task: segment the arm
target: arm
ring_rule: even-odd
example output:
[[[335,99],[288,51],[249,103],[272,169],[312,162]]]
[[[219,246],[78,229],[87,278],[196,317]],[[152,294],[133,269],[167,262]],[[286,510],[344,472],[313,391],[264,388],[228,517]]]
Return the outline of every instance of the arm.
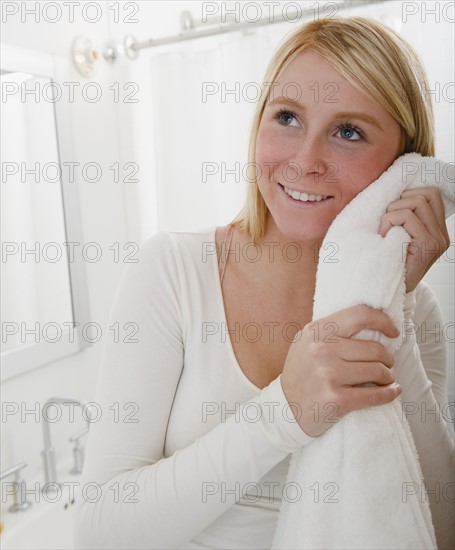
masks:
[[[101,421],[91,424],[83,483],[90,489],[81,499],[76,528],[76,547],[84,548],[174,548],[193,538],[226,511],[234,503],[233,499],[203,499],[204,483],[224,484],[228,487],[259,481],[268,471],[289,454],[312,440],[297,424],[285,421],[282,414],[269,415],[269,407],[265,406],[259,422],[248,422],[248,414],[234,415],[170,457],[163,458],[167,424],[184,362],[179,276],[181,272],[172,238],[163,232],[145,241],[140,250],[139,263],[129,265],[121,283],[110,318],[110,325],[117,321],[121,329],[126,322],[138,323],[137,343],[109,342],[105,348],[97,390],[97,402],[102,411]],[[265,403],[279,403],[276,412],[287,404],[278,378],[252,399],[261,406]],[[135,411],[128,423],[123,407],[125,403],[132,403],[127,412]],[[120,417],[115,421],[111,406],[119,402]]]
[[[455,510],[453,497],[454,483],[454,450],[453,427],[450,421],[447,392],[447,375],[445,343],[443,339],[442,328],[444,324],[436,298],[427,285],[421,283],[414,291],[407,294],[405,301],[405,318],[403,342],[395,357],[395,374],[397,382],[401,384],[403,389],[402,398],[403,414],[408,419],[418,452],[433,519],[439,550],[449,549],[455,547],[454,522]],[[437,334],[431,332],[435,328],[440,330]]]

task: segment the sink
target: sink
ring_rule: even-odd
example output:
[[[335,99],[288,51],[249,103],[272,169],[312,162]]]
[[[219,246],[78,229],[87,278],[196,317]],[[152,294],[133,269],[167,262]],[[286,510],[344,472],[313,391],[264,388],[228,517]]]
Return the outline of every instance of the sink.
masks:
[[[34,487],[39,488],[42,484],[33,481],[27,484],[28,495],[27,500],[32,502],[32,506],[25,511],[14,513],[3,510],[2,518],[3,530],[0,536],[0,549],[5,550],[54,550],[74,549],[74,523],[77,504],[77,498],[82,498],[80,492],[74,489],[80,484],[81,475],[69,476],[66,467],[66,475],[62,472],[59,479],[68,481],[63,481],[60,494],[56,493],[40,494],[38,490],[34,493]]]
[[[33,507],[26,511],[13,514],[9,513],[3,514],[3,531],[0,537],[0,547],[4,550],[22,550],[37,549],[52,550],[74,549],[73,535],[74,515],[76,504],[58,502],[54,503],[45,502],[33,503]]]

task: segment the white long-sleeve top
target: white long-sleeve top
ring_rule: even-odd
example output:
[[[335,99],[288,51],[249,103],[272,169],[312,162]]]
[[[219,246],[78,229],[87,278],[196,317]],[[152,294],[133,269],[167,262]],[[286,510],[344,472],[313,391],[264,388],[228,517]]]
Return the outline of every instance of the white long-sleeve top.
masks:
[[[292,488],[285,485],[291,453],[315,439],[304,433],[295,421],[278,377],[262,390],[253,384],[242,371],[235,357],[226,321],[215,246],[215,227],[191,233],[161,232],[147,239],[140,248],[139,261],[127,266],[112,308],[109,326],[118,323],[118,337],[105,345],[96,396],[96,415],[90,429],[75,535],[77,548],[262,548],[271,547],[282,498],[295,498]],[[426,483],[431,487],[453,483],[453,438],[447,410],[446,363],[444,344],[436,336],[420,341],[411,333],[395,356],[395,376],[403,388],[402,398],[416,443]],[[405,321],[426,322],[426,327],[443,326],[438,305],[430,289],[422,283],[405,298]],[[450,541],[453,506],[441,494],[431,506],[438,538]],[[422,417],[422,410],[439,412]]]

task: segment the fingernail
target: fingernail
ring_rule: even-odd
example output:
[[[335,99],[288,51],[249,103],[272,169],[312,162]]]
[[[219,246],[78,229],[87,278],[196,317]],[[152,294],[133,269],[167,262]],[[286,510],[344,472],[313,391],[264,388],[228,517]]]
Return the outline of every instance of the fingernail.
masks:
[[[400,395],[402,392],[402,388],[400,384],[396,383],[394,385],[397,391],[397,395]]]

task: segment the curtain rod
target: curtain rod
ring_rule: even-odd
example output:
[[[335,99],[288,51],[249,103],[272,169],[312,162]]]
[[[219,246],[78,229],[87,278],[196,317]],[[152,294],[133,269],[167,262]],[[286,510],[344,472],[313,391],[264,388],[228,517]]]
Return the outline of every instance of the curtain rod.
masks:
[[[130,59],[137,59],[139,50],[211,36],[251,29],[262,26],[292,20],[293,16],[299,15],[299,12],[295,11],[289,17],[289,14],[283,14],[271,17],[267,16],[259,19],[258,21],[237,23],[233,22],[222,24],[217,21],[218,26],[213,28],[214,24],[212,23],[210,28],[203,30],[194,30],[198,27],[204,26],[206,23],[194,21],[190,12],[182,12],[180,19],[183,29],[181,33],[167,37],[142,41],[137,41],[133,36],[129,35],[124,39],[123,50]],[[328,2],[321,7],[333,5],[338,10],[344,10],[348,8],[384,3],[388,0],[345,0],[342,2]],[[110,44],[104,53],[104,58],[111,62],[115,62],[120,55],[119,46],[114,44]],[[309,16],[315,11],[305,7],[302,12],[307,11]]]

